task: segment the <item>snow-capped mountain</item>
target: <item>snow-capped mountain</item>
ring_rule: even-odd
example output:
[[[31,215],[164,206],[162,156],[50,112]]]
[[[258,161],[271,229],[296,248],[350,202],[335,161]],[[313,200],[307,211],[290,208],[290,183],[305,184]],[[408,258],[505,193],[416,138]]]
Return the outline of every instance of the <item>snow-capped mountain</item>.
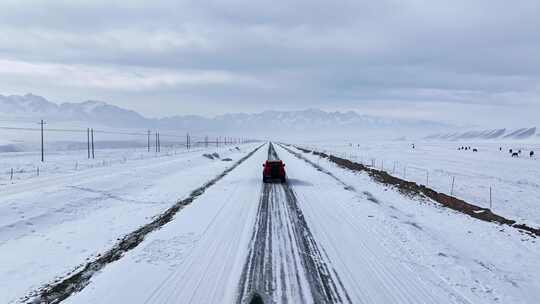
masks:
[[[51,119],[63,121],[69,121],[92,122],[113,126],[120,126],[131,127],[148,123],[148,120],[141,115],[134,111],[125,109],[99,101],[87,101],[80,103],[67,103],[57,104],[49,101],[43,97],[31,94],[27,94],[23,96],[17,95],[4,96],[0,94],[0,112],[5,116],[9,115],[12,119],[22,118]]]
[[[538,138],[540,135],[537,131],[537,127],[528,127],[530,128],[508,129],[504,128],[500,129],[481,130],[467,131],[463,132],[443,133],[439,133],[430,135],[425,137],[425,139],[434,140],[446,140],[450,141],[465,140],[478,140],[476,139],[485,140],[492,140],[496,139],[513,140],[529,139]]]
[[[58,105],[51,102],[40,96],[35,95],[31,94],[27,94],[23,96],[18,95],[14,95],[6,96],[0,95],[0,112],[4,113],[8,113],[14,115],[19,115],[30,116],[34,115],[45,114],[50,115],[58,112]]]
[[[244,134],[275,134],[279,132],[283,134],[288,134],[292,132],[305,133],[317,132],[318,135],[340,132],[355,134],[361,134],[366,131],[397,130],[439,130],[448,129],[447,125],[431,121],[390,119],[364,115],[352,111],[344,112],[328,112],[316,109],[312,109],[297,111],[267,111],[251,114],[241,113],[225,114],[210,118],[194,115],[175,116],[158,119],[147,118],[134,111],[122,108],[101,101],[87,101],[80,103],[70,103],[56,104],[36,95],[29,94],[22,96],[15,95],[5,96],[0,95],[0,112],[15,118],[20,117],[61,121],[69,121],[99,124],[112,127],[178,130],[188,130],[195,133],[240,132]]]

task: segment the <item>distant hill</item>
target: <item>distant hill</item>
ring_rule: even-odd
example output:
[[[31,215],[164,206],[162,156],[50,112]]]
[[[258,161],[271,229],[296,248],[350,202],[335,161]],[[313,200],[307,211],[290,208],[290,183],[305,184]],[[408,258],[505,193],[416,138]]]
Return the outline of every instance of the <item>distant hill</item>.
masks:
[[[231,132],[247,134],[273,135],[271,134],[289,135],[293,133],[317,136],[332,136],[344,134],[361,135],[370,132],[378,132],[386,130],[394,136],[396,131],[426,132],[426,130],[443,130],[453,127],[438,122],[419,120],[391,119],[365,115],[361,115],[354,111],[342,112],[328,112],[316,109],[310,109],[298,111],[266,111],[259,113],[234,113],[221,115],[211,118],[194,115],[173,116],[158,119],[148,118],[134,111],[99,101],[87,101],[79,103],[68,103],[56,104],[38,95],[29,94],[22,96],[16,95],[6,96],[0,95],[0,112],[13,118],[36,119],[44,119],[58,121],[72,121],[88,123],[95,123],[112,127],[176,130],[188,130],[192,132],[201,134],[208,133]]]
[[[43,97],[31,94],[27,94],[23,96],[15,95],[6,96],[0,95],[0,113],[8,114],[14,118],[22,118],[26,119],[31,118],[50,119],[54,120],[67,121],[95,122],[112,126],[121,126],[130,127],[148,124],[149,120],[136,112],[98,101],[87,101],[79,103],[63,103],[59,105],[49,101]]]
[[[510,130],[505,128],[501,129],[480,130],[472,131],[459,132],[449,133],[438,133],[430,135],[425,137],[425,139],[432,140],[446,140],[450,141],[465,140],[493,140],[497,139],[512,140],[518,140],[538,138],[540,136],[537,132],[537,127],[530,127],[528,128],[523,128]]]

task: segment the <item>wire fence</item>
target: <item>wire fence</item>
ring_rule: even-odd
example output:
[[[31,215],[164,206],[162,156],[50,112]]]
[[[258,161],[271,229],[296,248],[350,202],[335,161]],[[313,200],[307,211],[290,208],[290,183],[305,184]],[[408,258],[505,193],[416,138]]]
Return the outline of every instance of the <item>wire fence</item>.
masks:
[[[361,164],[367,167],[383,171],[393,176],[425,186],[449,195],[471,201],[480,206],[491,209],[503,206],[501,204],[507,202],[507,195],[503,192],[507,185],[501,185],[501,181],[499,177],[495,177],[483,175],[479,176],[472,176],[467,173],[448,170],[441,168],[428,168],[402,161],[392,160],[382,156],[374,157],[364,152],[360,149],[351,149],[346,152],[342,150],[329,149],[326,147],[303,145],[307,149],[320,152],[356,162]],[[527,155],[523,157],[533,161],[537,158]]]
[[[233,146],[258,141],[246,137],[223,135],[214,136],[204,135],[194,135],[188,132],[180,132],[156,130],[125,130],[63,127],[40,122],[38,127],[26,126],[0,125],[0,148],[4,147],[4,150],[0,149],[0,186],[45,175],[60,174],[74,172],[92,168],[102,168],[138,160],[161,158],[191,152],[205,151],[209,149],[229,149]]]
[[[40,121],[41,127],[0,126],[0,130],[15,132],[32,132],[39,133],[38,137],[41,144],[40,149],[43,154],[47,143],[47,138],[51,133],[60,134],[81,134],[79,138],[68,137],[75,143],[86,143],[87,150],[91,150],[94,144],[94,151],[97,142],[106,142],[105,149],[112,141],[129,143],[133,144],[133,141],[128,141],[135,139],[139,144],[144,143],[149,152],[154,148],[158,153],[162,145],[177,146],[183,146],[188,149],[194,146],[201,145],[207,146],[214,145],[227,145],[244,143],[255,140],[244,137],[232,136],[207,136],[195,135],[185,132],[183,134],[157,130],[131,131],[111,130],[88,128],[55,128],[47,127],[47,122]],[[61,142],[61,138],[55,136],[54,142]],[[119,139],[118,137],[111,139],[111,135],[123,137]],[[100,135],[106,135],[104,139],[99,138]],[[72,145],[72,147],[81,147],[81,145]],[[90,154],[86,155],[90,158]],[[162,139],[166,140],[163,143]]]

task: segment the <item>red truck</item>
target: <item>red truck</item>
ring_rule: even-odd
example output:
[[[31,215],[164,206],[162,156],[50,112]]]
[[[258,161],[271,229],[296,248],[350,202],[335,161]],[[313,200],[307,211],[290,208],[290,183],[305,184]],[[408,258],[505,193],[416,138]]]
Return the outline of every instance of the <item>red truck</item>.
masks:
[[[274,181],[278,181],[285,184],[286,180],[285,165],[282,160],[267,160],[263,165],[264,169],[263,170],[263,182],[266,183],[272,182]]]

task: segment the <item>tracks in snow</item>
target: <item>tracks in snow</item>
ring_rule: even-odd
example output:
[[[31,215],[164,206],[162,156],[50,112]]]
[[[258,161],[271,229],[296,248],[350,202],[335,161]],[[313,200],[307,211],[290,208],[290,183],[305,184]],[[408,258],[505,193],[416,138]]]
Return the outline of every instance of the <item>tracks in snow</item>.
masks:
[[[240,281],[237,303],[247,303],[255,292],[271,301],[282,303],[344,303],[351,301],[336,272],[330,267],[323,250],[317,243],[307,224],[303,214],[297,203],[297,199],[290,185],[265,183],[260,198],[255,225],[250,245],[249,253]],[[272,144],[269,144],[268,159],[279,159]]]
[[[175,214],[186,206],[190,204],[198,197],[246,160],[259,150],[263,145],[261,145],[240,159],[233,165],[214,178],[195,190],[191,192],[188,198],[177,202],[163,213],[159,215],[151,222],[125,236],[115,245],[109,250],[101,254],[94,260],[86,264],[66,277],[57,281],[48,284],[20,299],[20,302],[31,303],[58,303],[66,299],[74,293],[83,290],[89,283],[93,275],[109,264],[120,259],[124,254],[138,246],[144,239],[146,235],[160,228],[172,220]]]

